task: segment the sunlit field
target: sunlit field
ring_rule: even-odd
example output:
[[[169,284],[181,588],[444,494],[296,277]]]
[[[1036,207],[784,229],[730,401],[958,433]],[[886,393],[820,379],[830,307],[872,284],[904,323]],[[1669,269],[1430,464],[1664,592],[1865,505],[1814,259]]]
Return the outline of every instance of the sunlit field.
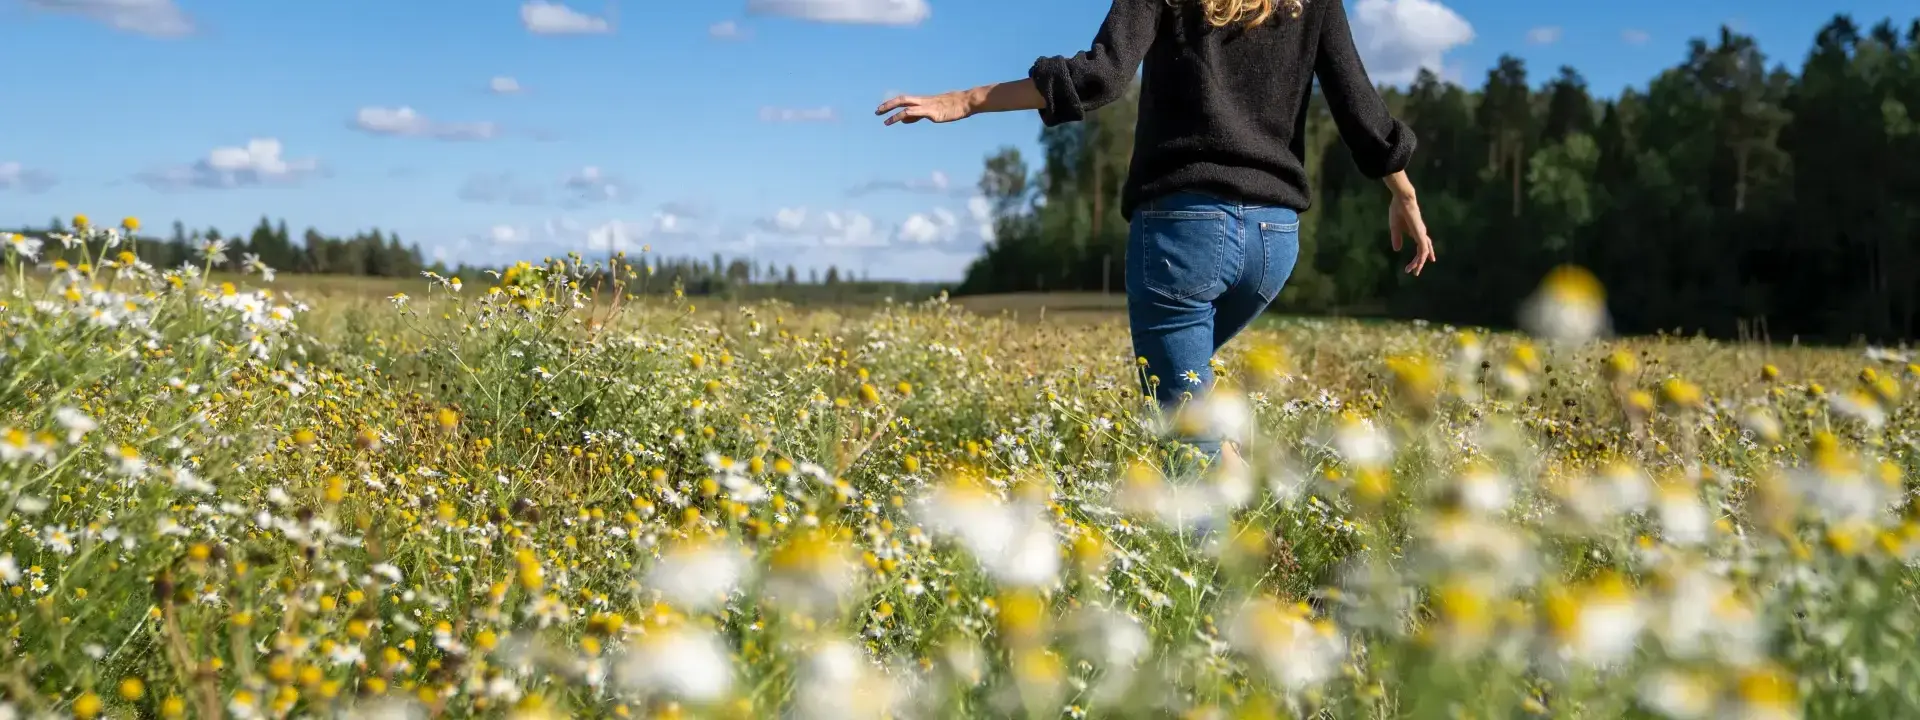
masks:
[[[7,241],[0,365],[0,717],[979,717],[1692,718],[1909,717],[1920,704],[1920,615],[1910,563],[1920,539],[1909,505],[1918,367],[1889,350],[1772,348],[1679,338],[1605,340],[1600,290],[1576,270],[1549,277],[1525,315],[1532,337],[1428,325],[1279,319],[1244,336],[1219,359],[1215,399],[1165,421],[1139,395],[1124,325],[1112,310],[1083,322],[1038,322],[1031,311],[939,299],[841,312],[770,302],[716,305],[674,295],[609,302],[624,282],[571,259],[515,268],[502,277],[421,278],[378,293],[321,292],[288,278],[227,281],[118,254],[32,273],[38,238]],[[1206,468],[1160,439],[1183,423],[1209,424],[1239,440],[1249,465]]]

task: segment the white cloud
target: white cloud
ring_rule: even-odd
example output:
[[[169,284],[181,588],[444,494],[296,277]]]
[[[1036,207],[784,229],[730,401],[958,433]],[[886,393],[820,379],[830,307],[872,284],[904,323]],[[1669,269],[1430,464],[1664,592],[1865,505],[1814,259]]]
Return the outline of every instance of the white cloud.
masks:
[[[831,107],[803,108],[798,109],[790,108],[763,107],[760,111],[760,119],[764,122],[796,123],[803,122],[830,122],[837,119],[837,114]]]
[[[969,199],[968,206],[970,217],[976,228],[976,232],[983,241],[991,242],[996,238],[991,202],[985,197],[977,195]]]
[[[1470,24],[1456,12],[1436,0],[1357,0],[1349,5],[1355,41],[1372,79],[1377,82],[1397,85],[1411,81],[1421,67],[1442,73],[1446,53],[1473,40],[1474,31]]]
[[[913,245],[930,245],[952,243],[963,238],[964,231],[971,230],[972,236],[984,241],[991,241],[994,236],[993,221],[990,204],[984,197],[974,196],[968,203],[968,219],[965,226],[955,214],[943,208],[937,208],[927,213],[911,215],[901,224],[895,235],[902,242]]]
[[[1621,36],[1623,41],[1629,44],[1636,45],[1644,45],[1652,39],[1649,32],[1639,29],[1627,29],[1622,32]]]
[[[1556,26],[1543,26],[1530,29],[1527,34],[1527,42],[1536,45],[1548,45],[1556,43],[1563,37],[1563,28]]]
[[[737,21],[727,20],[713,24],[708,31],[710,37],[717,39],[744,39],[747,35],[746,31],[738,25]]]
[[[887,245],[889,237],[878,231],[878,226],[872,218],[860,212],[827,211],[816,214],[805,208],[782,208],[773,215],[754,221],[756,227],[777,237],[778,244],[787,245],[842,247],[877,247]]]
[[[640,224],[617,220],[613,220],[590,229],[586,232],[587,249],[598,252],[633,252],[639,249],[645,236],[645,227]]]
[[[25,0],[26,5],[48,11],[79,15],[121,31],[156,37],[180,37],[194,33],[196,28],[192,19],[180,9],[174,0]]]
[[[916,25],[928,18],[931,12],[927,0],[748,0],[747,11],[753,14],[782,16],[817,22],[892,25]]]
[[[530,0],[521,6],[521,21],[530,33],[546,35],[585,34],[604,34],[612,32],[613,26],[610,20],[576,11],[559,2],[549,2],[545,0]]]
[[[819,236],[823,245],[839,247],[876,247],[886,244],[886,238],[878,233],[874,221],[867,215],[857,212],[825,212],[823,217],[827,232]]]
[[[35,169],[30,169],[17,161],[0,162],[0,190],[16,190],[32,193],[44,191],[57,183],[57,179],[49,173]]]
[[[189,165],[158,169],[141,174],[135,179],[158,190],[171,190],[192,188],[221,189],[277,185],[294,185],[321,172],[319,162],[313,158],[289,159],[283,157],[283,146],[276,138],[252,139],[246,146],[215,148],[203,159]]]
[[[488,233],[489,239],[496,244],[516,244],[527,240],[528,236],[526,230],[509,225],[495,225]]]
[[[499,94],[515,94],[520,93],[523,89],[515,78],[506,76],[498,76],[491,79],[489,86],[492,93]]]
[[[452,141],[492,139],[499,134],[499,128],[492,122],[468,122],[454,123],[433,121],[409,107],[398,108],[368,107],[359,110],[354,121],[354,127],[371,134],[405,137],[421,137]]]
[[[691,236],[702,232],[688,218],[663,209],[655,212],[651,218],[643,221],[611,220],[588,229],[584,236],[586,249],[598,253],[639,251],[644,245],[657,240]]]
[[[896,233],[897,240],[914,245],[929,245],[942,242],[952,237],[957,220],[952,213],[941,209],[937,209],[931,214],[912,214],[901,224]]]
[[[756,225],[767,231],[782,234],[797,234],[803,231],[806,226],[809,214],[806,208],[780,208],[773,216],[756,221]]]
[[[805,208],[782,208],[770,216],[756,220],[754,226],[772,237],[754,239],[789,247],[845,247],[880,248],[897,243],[914,246],[941,245],[959,240],[969,231],[981,238],[991,239],[993,230],[990,204],[983,198],[976,198],[968,205],[968,218],[964,221],[951,210],[940,208],[910,215],[886,233],[870,216],[856,211],[815,213]]]

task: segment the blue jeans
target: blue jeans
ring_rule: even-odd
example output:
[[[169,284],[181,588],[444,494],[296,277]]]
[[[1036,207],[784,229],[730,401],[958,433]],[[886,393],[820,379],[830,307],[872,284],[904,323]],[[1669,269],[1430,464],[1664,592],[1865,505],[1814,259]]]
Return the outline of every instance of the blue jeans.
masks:
[[[1134,353],[1146,363],[1141,373],[1143,392],[1151,392],[1163,411],[1172,414],[1182,403],[1200,400],[1215,382],[1210,360],[1220,348],[1255,319],[1277,296],[1294,268],[1299,252],[1299,215],[1285,207],[1250,205],[1199,193],[1185,192],[1166,195],[1138,206],[1131,221],[1125,267],[1128,310]],[[1222,438],[1211,429],[1176,437],[1213,461],[1219,457]]]

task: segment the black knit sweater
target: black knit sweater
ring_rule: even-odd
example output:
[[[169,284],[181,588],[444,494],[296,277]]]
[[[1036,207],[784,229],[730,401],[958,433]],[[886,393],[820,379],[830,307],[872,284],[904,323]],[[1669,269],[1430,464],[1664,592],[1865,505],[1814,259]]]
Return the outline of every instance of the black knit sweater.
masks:
[[[1115,0],[1091,48],[1070,57],[1041,57],[1028,73],[1047,102],[1040,115],[1047,126],[1074,121],[1123,95],[1144,60],[1136,142],[1120,209],[1129,220],[1138,205],[1168,192],[1202,191],[1250,203],[1308,209],[1311,200],[1304,163],[1305,126],[1312,81],[1317,77],[1340,133],[1362,173],[1377,179],[1405,169],[1417,143],[1412,130],[1389,115],[1357,53],[1342,0],[1307,0],[1300,18],[1280,13],[1259,26],[1208,26],[1198,0]]]

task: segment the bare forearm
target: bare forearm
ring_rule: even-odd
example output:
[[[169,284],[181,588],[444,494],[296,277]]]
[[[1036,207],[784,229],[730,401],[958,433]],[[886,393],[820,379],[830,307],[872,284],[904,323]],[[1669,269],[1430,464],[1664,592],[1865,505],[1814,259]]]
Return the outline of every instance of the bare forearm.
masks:
[[[982,113],[1033,110],[1040,110],[1046,108],[1046,101],[1030,78],[977,87],[963,92],[972,113]]]
[[[1414,186],[1408,178],[1404,170],[1392,173],[1383,178],[1384,183],[1396,198],[1404,200],[1411,200],[1416,197]]]

